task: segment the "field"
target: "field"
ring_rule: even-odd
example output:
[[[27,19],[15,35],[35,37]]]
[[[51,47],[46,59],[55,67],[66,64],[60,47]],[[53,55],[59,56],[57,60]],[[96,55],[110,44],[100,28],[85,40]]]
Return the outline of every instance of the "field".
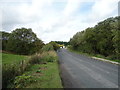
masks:
[[[20,62],[22,60],[27,60],[28,57],[27,56],[19,55],[15,55],[11,54],[1,53],[2,55],[2,64],[12,64],[18,62]]]

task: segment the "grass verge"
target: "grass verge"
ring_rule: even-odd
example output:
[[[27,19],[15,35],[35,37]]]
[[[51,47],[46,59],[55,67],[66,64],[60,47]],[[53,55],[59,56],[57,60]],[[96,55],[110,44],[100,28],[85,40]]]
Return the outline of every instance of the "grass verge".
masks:
[[[41,53],[36,53],[36,54],[29,57],[20,55],[4,54],[4,52],[2,58],[3,60],[3,69],[2,67],[3,80],[2,85],[3,83],[3,88],[62,88],[61,80],[59,74],[58,63],[58,58],[55,51],[49,51]]]
[[[44,52],[40,54],[39,53],[32,56],[31,57],[29,62],[31,63],[29,64],[33,64],[32,65],[28,70],[23,73],[23,75],[16,77],[15,81],[14,79],[15,88],[62,88],[61,78],[60,78],[58,66],[58,59],[55,51],[47,51],[49,52]]]
[[[28,81],[28,82],[29,83],[25,84],[27,80],[19,83],[19,81],[16,85],[16,88],[63,88],[61,82],[61,80],[59,74],[58,66],[57,62],[49,62],[45,64],[36,64],[32,66],[29,70],[24,73],[25,76],[30,76],[34,78],[31,78],[31,81],[33,82]]]
[[[78,51],[68,48],[66,48],[70,51],[78,54],[84,55],[90,57],[95,57],[104,59],[116,62],[120,63],[120,60],[114,60],[113,58],[113,61],[110,57],[106,57],[102,55],[98,54],[91,54],[85,53]]]

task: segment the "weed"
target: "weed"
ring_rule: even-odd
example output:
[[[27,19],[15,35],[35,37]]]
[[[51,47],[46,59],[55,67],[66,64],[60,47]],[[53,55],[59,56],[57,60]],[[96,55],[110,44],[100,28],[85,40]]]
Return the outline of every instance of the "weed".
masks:
[[[31,57],[29,61],[30,64],[39,64],[41,61],[41,55],[40,54],[36,54],[32,56]]]
[[[24,74],[21,76],[19,76],[15,77],[15,81],[14,82],[15,88],[22,88],[31,83],[36,82],[36,80],[32,77],[34,76],[27,76]]]

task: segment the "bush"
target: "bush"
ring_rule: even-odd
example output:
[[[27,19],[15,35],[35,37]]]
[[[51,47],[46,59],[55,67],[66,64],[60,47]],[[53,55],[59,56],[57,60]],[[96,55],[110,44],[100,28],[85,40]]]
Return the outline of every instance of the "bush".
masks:
[[[16,78],[14,77],[20,74],[18,65],[13,64],[11,65],[3,65],[2,68],[2,84],[3,86],[1,87],[6,88],[9,83],[13,81],[13,78]],[[9,76],[8,77],[8,75],[9,75]]]
[[[29,61],[30,64],[38,64],[48,62],[53,62],[57,59],[57,55],[56,55],[55,51],[49,51],[45,52],[45,51],[40,54],[36,54],[32,56],[31,57]]]
[[[30,64],[38,64],[42,62],[41,59],[41,55],[40,54],[36,54],[32,56],[31,57],[29,61]]]
[[[15,88],[22,88],[31,83],[35,82],[36,80],[31,76],[27,76],[24,74],[21,76],[19,76],[15,77],[15,78],[14,82]]]
[[[23,60],[21,62],[13,64],[3,64],[2,67],[2,87],[5,88],[9,85],[7,84],[11,84],[15,78],[17,76],[23,74],[23,72],[29,68],[30,64],[27,62],[29,61]],[[9,75],[9,76],[8,77],[8,75]]]
[[[56,55],[55,51],[51,51],[47,52],[43,52],[41,56],[43,56],[40,58],[44,61],[49,62],[53,62],[57,59],[57,55]]]
[[[112,56],[108,56],[107,59],[113,60],[117,60],[118,59],[117,55],[110,55]]]
[[[57,42],[51,41],[52,42],[48,43],[52,45],[54,50],[56,51],[60,48],[59,45],[60,44],[55,43]]]
[[[47,45],[43,46],[42,51],[44,52],[45,51],[49,51],[54,50],[53,45],[49,44],[45,44]]]

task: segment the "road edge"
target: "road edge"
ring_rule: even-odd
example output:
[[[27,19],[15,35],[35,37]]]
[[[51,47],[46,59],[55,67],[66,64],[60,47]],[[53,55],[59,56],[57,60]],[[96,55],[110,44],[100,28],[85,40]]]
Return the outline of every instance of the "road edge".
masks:
[[[93,56],[88,56],[84,54],[82,54],[72,51],[69,50],[71,49],[66,48],[68,51],[76,53],[82,55],[84,55],[92,59],[97,60],[103,61],[106,62],[113,64],[120,65],[120,63],[118,62],[113,61],[101,58],[100,58]]]
[[[102,61],[107,62],[118,65],[120,65],[120,63],[109,60],[101,58],[95,57],[90,57],[93,59]]]

